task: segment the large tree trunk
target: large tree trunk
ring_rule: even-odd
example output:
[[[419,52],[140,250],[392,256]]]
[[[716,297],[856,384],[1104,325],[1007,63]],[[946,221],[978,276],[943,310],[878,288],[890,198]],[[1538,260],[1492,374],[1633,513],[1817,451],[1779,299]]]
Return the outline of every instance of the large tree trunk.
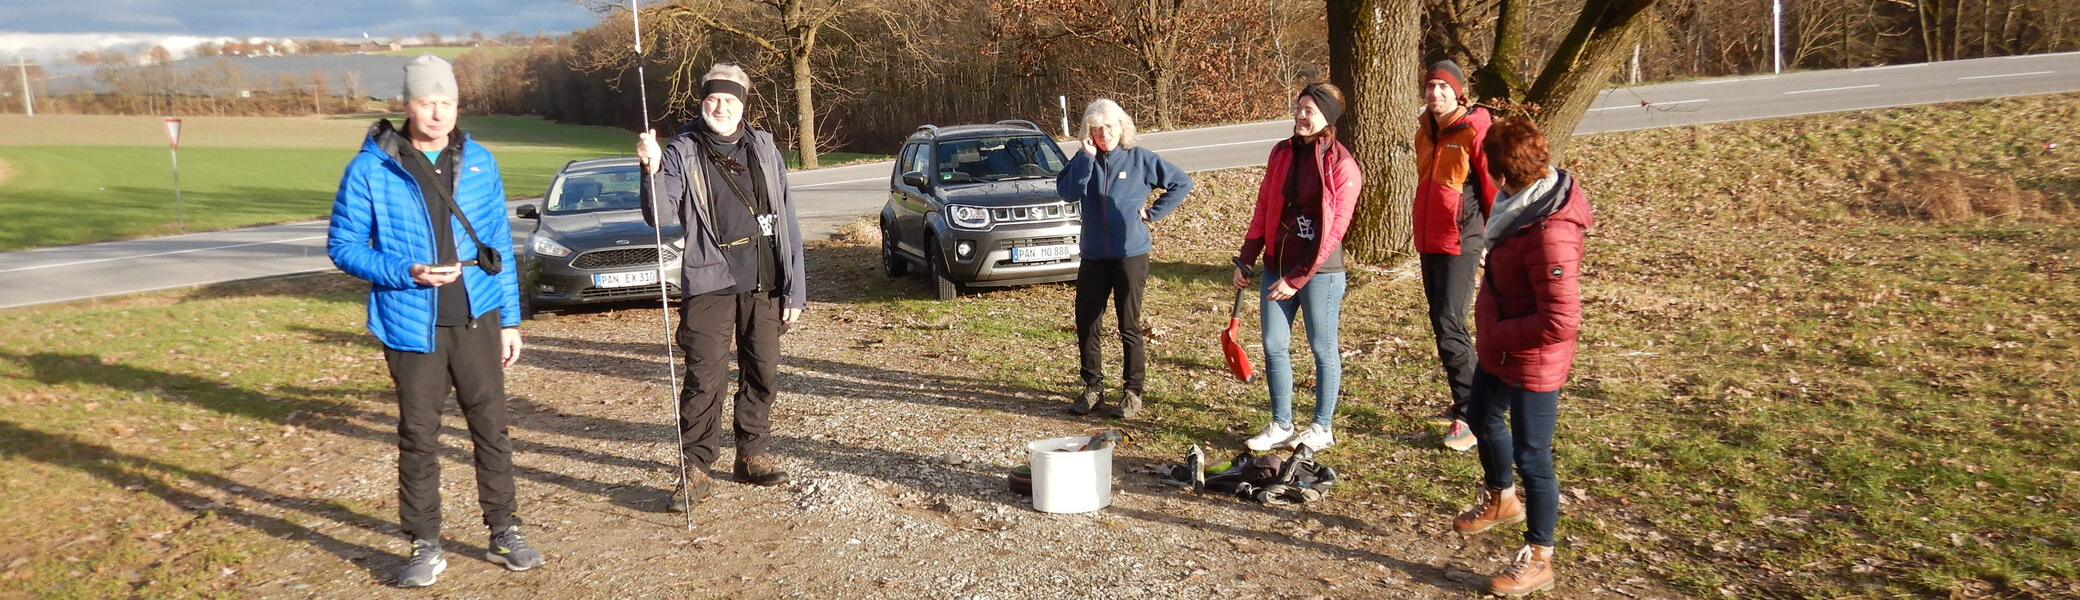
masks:
[[[1533,119],[1548,138],[1552,161],[1556,164],[1563,162],[1572,133],[1599,92],[1606,87],[1645,28],[1648,11],[1657,0],[1593,0],[1583,10],[1575,25],[1564,38],[1524,100],[1541,107]]]
[[[1361,262],[1387,266],[1413,255],[1411,206],[1417,182],[1412,134],[1416,126],[1419,106],[1416,85],[1420,70],[1421,7],[1418,0],[1326,0],[1330,40],[1332,80],[1347,92],[1348,107],[1339,127],[1339,138],[1352,149],[1366,179],[1345,244],[1349,256]]]
[[[813,98],[813,73],[809,53],[805,48],[791,56],[791,68],[796,108],[796,134],[800,159],[799,169],[815,168],[819,165],[817,148],[816,115]]]
[[[1492,50],[1487,60],[1474,75],[1473,90],[1476,97],[1482,99],[1492,98],[1501,99],[1515,98],[1524,90],[1524,84],[1518,72],[1518,59],[1525,33],[1526,15],[1530,9],[1528,0],[1498,0],[1496,30]]]

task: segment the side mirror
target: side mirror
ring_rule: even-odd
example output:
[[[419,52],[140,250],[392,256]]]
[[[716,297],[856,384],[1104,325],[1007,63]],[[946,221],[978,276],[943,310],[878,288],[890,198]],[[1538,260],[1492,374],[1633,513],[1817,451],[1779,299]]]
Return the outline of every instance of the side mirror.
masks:
[[[523,204],[515,209],[515,217],[522,219],[539,219],[540,215],[536,206],[532,204]]]
[[[925,188],[929,186],[929,182],[923,172],[919,171],[913,171],[902,174],[901,179],[903,183],[910,186],[920,188]]]

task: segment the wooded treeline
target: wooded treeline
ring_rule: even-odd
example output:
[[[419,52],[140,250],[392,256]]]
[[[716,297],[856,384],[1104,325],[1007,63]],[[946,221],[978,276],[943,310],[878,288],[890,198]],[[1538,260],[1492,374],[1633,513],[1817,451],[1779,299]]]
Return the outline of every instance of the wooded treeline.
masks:
[[[1057,132],[1062,114],[1056,97],[1067,95],[1072,121],[1083,103],[1100,96],[1119,99],[1148,129],[1278,117],[1295,82],[1328,75],[1330,0],[995,0],[985,3],[928,3],[915,0],[677,0],[643,7],[652,114],[662,124],[689,119],[695,81],[709,64],[722,59],[743,64],[758,81],[751,117],[795,146],[806,131],[814,148],[883,152],[921,124],[1027,118]],[[1770,3],[1760,0],[1672,0],[1624,2],[1489,0],[1411,0],[1377,3],[1420,13],[1422,61],[1454,57],[1479,75],[1481,92],[1502,98],[1511,87],[1528,92],[1535,80],[1511,81],[1503,73],[1531,73],[1549,62],[1556,48],[1582,49],[1568,38],[1584,9],[1638,12],[1629,41],[1639,48],[1642,81],[1766,72],[1771,68]],[[2080,9],[2063,0],[1788,0],[1784,8],[1784,57],[1786,69],[1823,69],[2080,49]],[[489,112],[542,114],[561,121],[629,127],[639,120],[626,5],[601,2],[602,22],[557,47],[508,56],[468,56],[463,60]],[[1519,41],[1507,52],[1511,67],[1483,69],[1504,16],[1519,23]],[[1626,63],[1594,86],[1628,81],[1632,71]]]

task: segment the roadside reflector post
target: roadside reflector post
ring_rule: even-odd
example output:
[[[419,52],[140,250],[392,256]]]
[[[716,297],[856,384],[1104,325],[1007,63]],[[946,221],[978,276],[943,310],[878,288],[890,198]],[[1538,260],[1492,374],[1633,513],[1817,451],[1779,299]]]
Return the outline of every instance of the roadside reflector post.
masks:
[[[1069,122],[1069,116],[1065,94],[1057,97],[1062,113],[1062,128],[1064,132],[1064,137],[1073,139],[1077,137],[1071,129]]]
[[[185,232],[184,209],[182,203],[178,171],[178,157],[177,153],[182,122],[177,118],[165,118],[163,122],[169,139],[173,186],[177,219],[177,230]]]

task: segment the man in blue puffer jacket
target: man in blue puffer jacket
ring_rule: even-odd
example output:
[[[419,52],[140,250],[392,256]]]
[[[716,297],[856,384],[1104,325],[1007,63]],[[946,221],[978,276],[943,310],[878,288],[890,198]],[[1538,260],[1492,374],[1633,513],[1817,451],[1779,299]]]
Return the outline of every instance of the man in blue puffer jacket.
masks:
[[[1114,100],[1100,98],[1087,107],[1083,121],[1088,130],[1081,149],[1057,177],[1058,196],[1081,205],[1080,265],[1076,283],[1075,318],[1080,350],[1080,376],[1084,388],[1068,410],[1076,415],[1092,413],[1102,404],[1103,374],[1098,325],[1109,295],[1115,305],[1125,364],[1122,375],[1122,393],[1110,416],[1130,419],[1142,409],[1145,372],[1145,353],[1139,315],[1152,246],[1148,223],[1161,219],[1180,205],[1194,184],[1182,169],[1139,145],[1133,121]],[[1164,192],[1151,203],[1147,199],[1157,188]]]
[[[371,282],[367,326],[383,344],[399,402],[399,516],[404,531],[412,540],[412,557],[396,579],[399,587],[431,586],[446,565],[440,542],[439,448],[440,410],[451,388],[455,391],[472,436],[479,501],[490,536],[488,560],[518,572],[540,565],[544,559],[518,533],[503,369],[517,362],[521,349],[519,300],[500,172],[491,154],[456,128],[456,84],[449,64],[428,54],[405,67],[408,120],[400,131],[386,119],[374,124],[359,153],[347,166],[335,197],[328,233],[328,255],[341,271]]]

